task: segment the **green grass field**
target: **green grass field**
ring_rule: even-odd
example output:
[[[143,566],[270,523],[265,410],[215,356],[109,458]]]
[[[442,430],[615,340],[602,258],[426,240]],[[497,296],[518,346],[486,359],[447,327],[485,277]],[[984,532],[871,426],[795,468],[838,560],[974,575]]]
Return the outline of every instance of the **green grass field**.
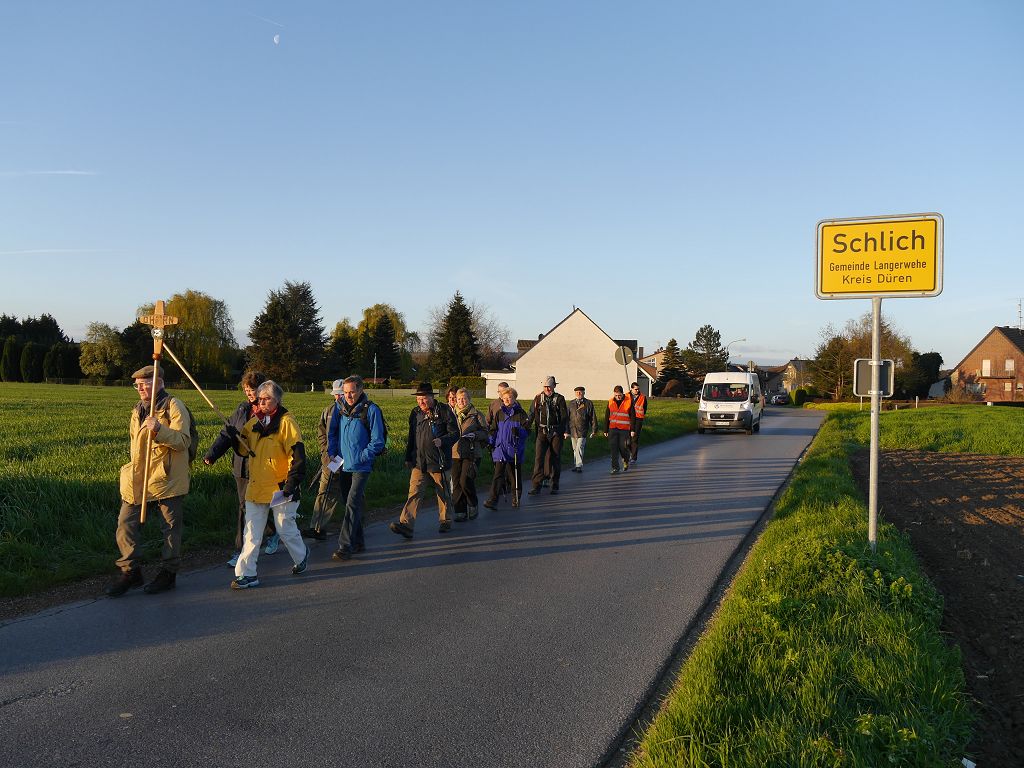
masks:
[[[672,694],[643,739],[632,766],[957,766],[969,737],[971,715],[957,648],[946,647],[939,630],[943,600],[920,571],[908,541],[884,521],[879,527],[877,553],[867,547],[867,510],[849,470],[849,455],[868,444],[869,413],[841,409],[830,416],[776,506],[776,514],[754,547],[716,616],[683,667]],[[1024,456],[1024,410],[963,406],[887,412],[880,415],[881,447]]]
[[[0,596],[13,596],[81,577],[111,571],[117,555],[113,532],[120,503],[117,484],[118,468],[129,459],[127,433],[130,410],[139,399],[133,389],[123,388],[0,383],[0,421],[5,427],[0,439]],[[227,547],[233,543],[237,500],[228,456],[209,468],[198,459],[193,466],[192,489],[186,500],[185,549],[210,546]],[[389,431],[389,446],[367,484],[367,503],[370,508],[392,507],[405,500],[408,476],[403,463],[409,411],[416,404],[411,396],[378,396],[370,395],[382,408]],[[654,401],[642,441],[648,445],[695,429],[695,405],[685,400]],[[316,426],[323,409],[333,398],[320,392],[285,394],[283,404],[296,416],[304,437],[312,471],[319,467]],[[221,427],[217,416],[193,389],[170,389],[189,406],[196,418],[201,438],[200,455],[207,449]],[[212,391],[207,393],[224,413],[230,413],[242,399],[241,392]],[[159,525],[145,526],[147,556],[154,557],[159,554]],[[588,443],[587,460],[607,455],[607,442],[599,436]],[[477,487],[489,486],[493,468],[485,458]],[[304,493],[300,514],[309,514],[316,491]],[[527,451],[527,466],[532,466],[532,445]],[[475,404],[483,411],[488,401],[479,399]],[[596,403],[600,417],[604,413],[603,403]],[[564,448],[563,462],[571,449]]]

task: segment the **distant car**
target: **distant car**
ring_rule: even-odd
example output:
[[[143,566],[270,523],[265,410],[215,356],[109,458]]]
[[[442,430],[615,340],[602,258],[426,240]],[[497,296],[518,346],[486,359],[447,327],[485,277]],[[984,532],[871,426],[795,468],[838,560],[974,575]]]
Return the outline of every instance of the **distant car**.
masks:
[[[789,397],[787,393],[777,393],[770,396],[769,403],[775,405],[785,405],[789,403]]]

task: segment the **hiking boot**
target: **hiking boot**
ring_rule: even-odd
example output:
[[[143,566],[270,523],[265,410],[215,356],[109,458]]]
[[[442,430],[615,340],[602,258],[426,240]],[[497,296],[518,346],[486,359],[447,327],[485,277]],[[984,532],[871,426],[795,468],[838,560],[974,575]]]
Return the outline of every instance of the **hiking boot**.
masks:
[[[439,533],[448,533],[451,529],[451,524],[449,520],[445,520],[440,522],[438,530]]]
[[[165,569],[161,569],[153,580],[144,587],[144,592],[148,594],[156,594],[173,589],[176,587],[176,573],[169,571]]]
[[[556,487],[552,487],[551,492],[550,490],[550,495],[556,495],[559,493],[559,489]]]
[[[122,571],[120,575],[105,588],[105,594],[110,597],[118,597],[123,595],[130,589],[136,588],[142,586],[144,581],[141,569],[134,568],[129,571]]]
[[[278,534],[274,533],[269,537],[263,550],[263,553],[267,555],[272,555],[278,552],[280,543],[280,538]]]
[[[327,534],[324,532],[311,527],[304,529],[301,533],[302,537],[307,538],[312,538],[318,541],[323,541],[327,539]]]
[[[623,472],[627,472],[629,468],[629,462],[624,460],[623,465]]]
[[[468,520],[468,516],[467,512],[457,512],[454,517],[455,522],[465,522]]]
[[[389,528],[392,532],[402,536],[407,539],[413,539],[413,530],[406,525],[400,522],[393,522],[389,524]]]
[[[332,554],[331,559],[334,561],[338,562],[350,560],[352,557],[352,551],[347,549],[339,549]]]
[[[497,509],[497,499],[487,499],[483,504],[484,507],[493,510]]]
[[[540,487],[535,487],[533,488],[532,489],[528,491],[528,495],[536,495],[540,493]]]
[[[308,545],[307,544],[305,551],[305,555],[301,562],[292,566],[292,575],[298,575],[302,573],[307,569],[310,552]]]
[[[257,576],[250,577],[244,576],[234,578],[230,585],[232,589],[239,590],[258,587],[260,583]]]
[[[478,518],[478,508],[475,506],[468,506],[468,519],[471,520]]]
[[[620,470],[616,468],[612,468],[609,474],[613,475],[618,474]]]

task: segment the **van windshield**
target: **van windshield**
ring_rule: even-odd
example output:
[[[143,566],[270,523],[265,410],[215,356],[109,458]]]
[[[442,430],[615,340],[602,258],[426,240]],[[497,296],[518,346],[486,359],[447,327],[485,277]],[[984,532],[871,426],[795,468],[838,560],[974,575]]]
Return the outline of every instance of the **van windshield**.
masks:
[[[741,383],[718,383],[714,384],[705,384],[702,393],[702,397],[705,401],[724,402],[742,402],[748,400],[748,385]]]

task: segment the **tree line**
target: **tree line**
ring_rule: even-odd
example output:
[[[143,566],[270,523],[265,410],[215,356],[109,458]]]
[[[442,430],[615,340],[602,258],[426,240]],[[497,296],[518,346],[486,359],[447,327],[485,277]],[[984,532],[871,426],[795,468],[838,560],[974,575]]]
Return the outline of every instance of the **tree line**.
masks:
[[[467,303],[458,290],[448,302],[431,310],[426,338],[407,327],[403,314],[389,304],[378,303],[364,309],[358,323],[342,317],[328,335],[310,283],[286,281],[282,287],[269,291],[263,308],[249,327],[250,346],[242,348],[235,339],[232,320],[225,302],[193,289],[172,296],[165,306],[165,313],[179,318],[178,324],[165,328],[165,341],[196,379],[207,382],[236,382],[245,369],[255,367],[281,383],[317,382],[356,372],[369,381],[388,382],[422,380],[448,381],[457,376],[476,376],[482,368],[504,368],[508,333],[483,304]],[[83,342],[73,343],[50,314],[21,320],[5,314],[0,317],[0,339],[4,339],[0,367],[0,380],[36,382],[54,378],[111,380],[125,378],[152,356],[151,327],[136,321],[122,329],[102,322],[89,323]],[[177,380],[180,374],[172,360],[163,358],[169,381]],[[153,304],[139,307],[136,315],[152,314]]]
[[[820,332],[820,342],[810,363],[811,380],[816,393],[837,401],[853,397],[853,373],[854,361],[859,358],[872,358],[872,316],[869,312],[856,319],[848,320],[844,327],[839,329],[829,324]],[[881,358],[894,360],[894,396],[901,399],[926,398],[932,384],[938,381],[943,360],[940,354],[934,351],[922,353],[915,350],[909,337],[900,333],[883,316],[880,320],[880,338]]]

